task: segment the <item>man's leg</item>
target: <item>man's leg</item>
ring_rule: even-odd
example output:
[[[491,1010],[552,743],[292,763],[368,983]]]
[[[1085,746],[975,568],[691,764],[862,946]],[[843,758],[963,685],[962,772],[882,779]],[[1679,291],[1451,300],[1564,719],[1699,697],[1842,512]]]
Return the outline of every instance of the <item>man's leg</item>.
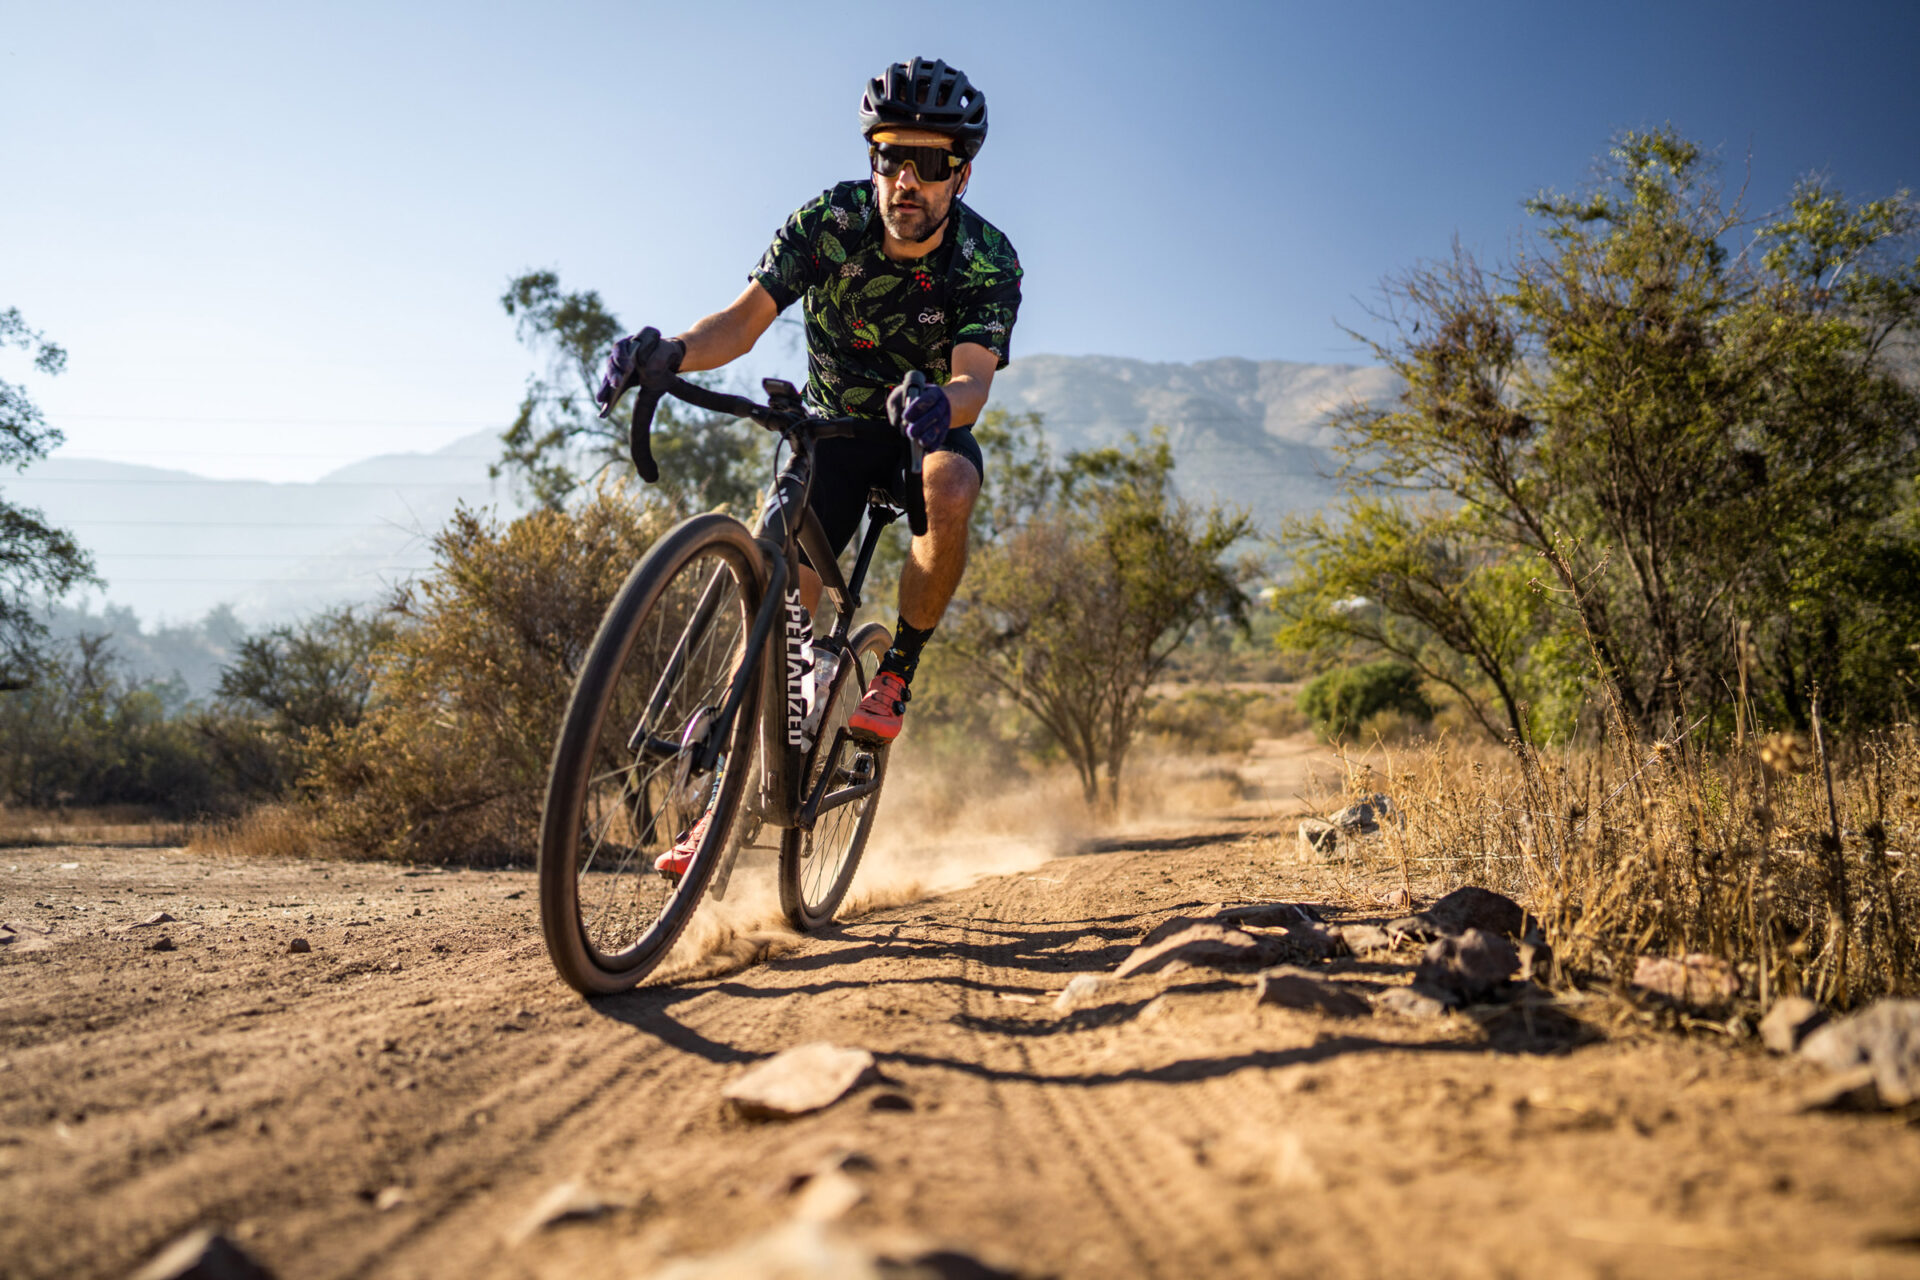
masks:
[[[910,685],[922,649],[943,615],[964,573],[967,558],[969,518],[981,488],[981,473],[971,459],[957,452],[945,451],[925,456],[921,481],[926,500],[928,533],[913,539],[900,579],[899,618],[893,642],[848,727],[858,737],[889,743],[899,732]]]
[[[969,519],[981,488],[981,477],[969,460],[955,452],[937,452],[924,457],[923,481],[928,521],[928,534],[914,538],[900,576],[899,615],[912,628],[930,631],[938,624],[964,573],[967,558]]]

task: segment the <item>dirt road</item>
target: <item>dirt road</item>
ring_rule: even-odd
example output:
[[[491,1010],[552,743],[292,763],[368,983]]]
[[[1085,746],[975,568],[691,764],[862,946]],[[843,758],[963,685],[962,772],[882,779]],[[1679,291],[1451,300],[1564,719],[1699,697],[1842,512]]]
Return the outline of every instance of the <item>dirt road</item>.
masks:
[[[10,1277],[120,1276],[190,1227],[217,1225],[282,1277],[647,1275],[666,1262],[725,1250],[803,1214],[839,1215],[833,1230],[855,1239],[901,1230],[968,1249],[1036,1276],[1920,1276],[1920,1131],[1883,1119],[1792,1113],[1801,1069],[1722,1041],[1626,1033],[1588,1043],[1565,1021],[1348,1019],[1256,1006],[1245,979],[1193,972],[1124,987],[1071,1014],[1051,1002],[1074,974],[1111,972],[1155,922],[1205,903],[1317,900],[1339,921],[1389,914],[1347,898],[1246,821],[1149,840],[1117,841],[926,900],[881,906],[813,939],[711,926],[679,981],[588,1006],[556,983],[537,938],[531,876],[73,848],[0,851],[0,918],[17,926],[0,955],[0,1273]],[[786,1123],[747,1123],[726,1111],[719,1091],[756,1060],[815,1039],[872,1050],[884,1076],[824,1112]],[[612,1210],[529,1233],[522,1224],[537,1203],[567,1182]],[[794,1186],[834,1153],[854,1152],[829,1210]],[[1330,967],[1359,990],[1405,980],[1396,967],[1345,960]]]

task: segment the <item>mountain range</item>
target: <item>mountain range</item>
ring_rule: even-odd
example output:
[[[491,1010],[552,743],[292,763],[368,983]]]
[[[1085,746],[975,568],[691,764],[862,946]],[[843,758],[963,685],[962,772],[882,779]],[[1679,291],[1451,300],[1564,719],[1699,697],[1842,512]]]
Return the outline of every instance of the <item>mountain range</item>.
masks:
[[[511,513],[519,509],[509,485],[488,479],[488,463],[499,456],[497,433],[483,430],[430,453],[387,454],[351,464],[308,484],[214,479],[183,471],[87,459],[47,458],[3,486],[9,500],[34,505],[77,535],[96,557],[107,603],[130,608],[148,621],[196,619],[222,603],[250,626],[286,621],[336,603],[371,600],[431,564],[431,538],[461,502]],[[1057,452],[1094,447],[1165,428],[1176,459],[1175,481],[1186,496],[1244,505],[1264,529],[1290,513],[1319,507],[1331,494],[1328,411],[1351,400],[1380,403],[1398,391],[1392,374],[1375,367],[1227,359],[1180,364],[1095,356],[1037,355],[1018,359],[996,377],[992,397],[997,406],[1041,413]]]

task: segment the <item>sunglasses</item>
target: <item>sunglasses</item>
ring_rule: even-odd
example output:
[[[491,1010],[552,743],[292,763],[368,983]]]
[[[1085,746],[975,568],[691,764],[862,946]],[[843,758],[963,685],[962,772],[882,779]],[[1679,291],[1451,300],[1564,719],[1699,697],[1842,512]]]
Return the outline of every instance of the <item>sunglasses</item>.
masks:
[[[934,146],[909,146],[881,143],[869,146],[870,161],[874,171],[882,176],[895,177],[908,165],[912,165],[920,182],[944,182],[965,165],[966,161],[950,150]]]

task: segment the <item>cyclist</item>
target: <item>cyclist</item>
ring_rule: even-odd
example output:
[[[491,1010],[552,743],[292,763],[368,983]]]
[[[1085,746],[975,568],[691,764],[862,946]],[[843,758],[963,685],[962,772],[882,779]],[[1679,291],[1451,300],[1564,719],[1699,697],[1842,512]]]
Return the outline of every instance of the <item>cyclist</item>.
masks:
[[[677,373],[716,369],[749,352],[782,309],[801,301],[808,349],[807,405],[814,414],[869,417],[872,428],[818,445],[811,502],[836,553],[844,549],[859,524],[870,488],[886,485],[899,464],[901,431],[923,446],[927,534],[914,538],[901,575],[895,637],[848,726],[857,737],[883,744],[898,736],[917,662],[960,581],[966,564],[968,521],[985,473],[981,451],[970,429],[986,405],[994,373],[1005,366],[1020,299],[1021,266],[1007,237],[961,202],[988,128],[986,100],[965,74],[941,61],[917,58],[890,66],[868,83],[858,111],[871,167],[870,179],[840,183],[796,211],[780,230],[734,302],[671,339],[648,327],[616,344],[600,394],[601,403],[636,370],[640,386],[657,389]],[[698,846],[704,819],[661,858],[661,870],[681,872]],[[820,598],[820,578],[803,566],[801,597],[810,613]],[[902,377],[915,369],[927,374],[927,390],[909,400]]]

